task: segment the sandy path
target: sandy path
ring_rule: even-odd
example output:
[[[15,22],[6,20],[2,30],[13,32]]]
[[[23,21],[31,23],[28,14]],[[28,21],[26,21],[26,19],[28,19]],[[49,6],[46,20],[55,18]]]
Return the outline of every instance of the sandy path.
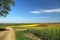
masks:
[[[0,40],[3,40],[4,38],[8,33],[7,31],[3,31],[1,32],[0,30]]]
[[[11,28],[6,28],[10,31],[5,31],[1,33],[0,34],[0,40],[15,40],[15,31]]]

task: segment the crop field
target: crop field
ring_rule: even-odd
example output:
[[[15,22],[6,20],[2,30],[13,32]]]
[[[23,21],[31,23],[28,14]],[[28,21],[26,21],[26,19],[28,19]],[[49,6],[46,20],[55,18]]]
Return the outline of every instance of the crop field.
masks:
[[[28,32],[30,32],[37,36],[38,37],[39,37],[43,40],[60,40],[60,27],[50,27],[42,28],[42,27],[39,29],[33,29]]]
[[[15,31],[16,36],[16,40],[60,40],[60,24],[0,24],[0,28],[12,27]]]

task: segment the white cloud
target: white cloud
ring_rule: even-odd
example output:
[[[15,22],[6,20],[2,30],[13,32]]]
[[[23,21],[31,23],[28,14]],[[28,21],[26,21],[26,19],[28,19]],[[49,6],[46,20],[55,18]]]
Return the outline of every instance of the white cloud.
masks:
[[[32,11],[29,13],[39,14],[41,12],[37,11]]]
[[[56,13],[60,12],[60,8],[56,8],[58,9],[52,9],[44,10],[34,11],[30,11],[30,13],[38,14],[43,13],[53,13],[58,12]]]

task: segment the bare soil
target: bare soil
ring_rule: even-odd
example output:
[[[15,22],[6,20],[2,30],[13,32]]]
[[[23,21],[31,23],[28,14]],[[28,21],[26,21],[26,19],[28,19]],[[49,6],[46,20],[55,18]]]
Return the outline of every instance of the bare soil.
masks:
[[[5,31],[1,31],[0,34],[0,40],[15,40],[15,30],[14,32],[13,28],[6,28],[9,29]]]

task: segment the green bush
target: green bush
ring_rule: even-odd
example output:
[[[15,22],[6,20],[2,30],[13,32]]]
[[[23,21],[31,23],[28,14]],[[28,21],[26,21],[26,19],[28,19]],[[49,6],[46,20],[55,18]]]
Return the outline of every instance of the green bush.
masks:
[[[0,31],[4,31],[8,29],[2,28],[0,28]]]

